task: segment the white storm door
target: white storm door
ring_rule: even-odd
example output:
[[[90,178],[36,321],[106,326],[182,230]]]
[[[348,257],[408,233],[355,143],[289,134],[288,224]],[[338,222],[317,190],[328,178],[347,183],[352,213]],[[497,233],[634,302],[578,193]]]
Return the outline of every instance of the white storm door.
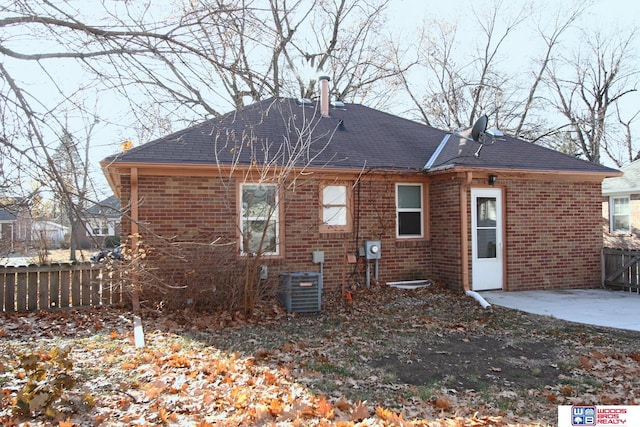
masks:
[[[503,289],[503,244],[502,191],[498,189],[471,189],[472,250],[472,290],[477,291]]]

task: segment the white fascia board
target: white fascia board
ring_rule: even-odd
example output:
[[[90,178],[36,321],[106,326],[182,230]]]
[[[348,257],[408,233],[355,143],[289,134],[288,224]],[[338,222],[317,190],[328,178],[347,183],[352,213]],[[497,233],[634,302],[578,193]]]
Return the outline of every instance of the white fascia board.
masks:
[[[603,196],[629,195],[634,194],[640,194],[640,187],[635,187],[633,188],[618,188],[606,190],[603,190]]]

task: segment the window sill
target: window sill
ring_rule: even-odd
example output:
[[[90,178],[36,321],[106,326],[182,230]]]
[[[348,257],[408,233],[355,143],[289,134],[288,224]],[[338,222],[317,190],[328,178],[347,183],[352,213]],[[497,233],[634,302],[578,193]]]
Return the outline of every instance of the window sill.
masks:
[[[320,238],[328,239],[339,238],[343,238],[344,236],[348,236],[352,234],[352,229],[327,228],[323,227],[318,230]]]
[[[423,238],[412,238],[410,239],[397,239],[395,242],[395,246],[398,248],[409,248],[422,247],[426,247],[430,245],[430,240]]]

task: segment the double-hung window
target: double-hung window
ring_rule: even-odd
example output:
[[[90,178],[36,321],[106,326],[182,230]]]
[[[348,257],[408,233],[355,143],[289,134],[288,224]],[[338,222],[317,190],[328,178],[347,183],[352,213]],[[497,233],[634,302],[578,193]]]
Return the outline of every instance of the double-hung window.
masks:
[[[424,236],[423,225],[423,209],[422,184],[396,184],[396,213],[397,237],[402,238],[420,238]]]
[[[615,197],[610,197],[610,229],[611,233],[631,233],[630,222],[630,216],[631,212],[630,205],[630,196],[617,196]]]
[[[111,221],[103,220],[99,220],[95,219],[92,223],[91,231],[93,236],[102,236],[113,235],[115,231],[115,224]]]
[[[350,223],[349,219],[350,213],[350,187],[345,184],[332,183],[321,187],[321,223],[320,232],[345,231],[350,231]]]
[[[241,249],[243,254],[279,255],[279,236],[278,193],[276,184],[259,184],[243,183],[240,190],[241,200],[240,230],[242,231],[241,242]]]

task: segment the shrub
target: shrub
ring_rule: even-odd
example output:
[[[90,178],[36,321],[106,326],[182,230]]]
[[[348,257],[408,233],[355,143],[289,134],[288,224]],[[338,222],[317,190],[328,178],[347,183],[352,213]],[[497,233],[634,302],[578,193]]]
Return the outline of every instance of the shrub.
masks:
[[[178,310],[188,308],[198,311],[230,311],[243,310],[250,314],[254,304],[276,293],[277,283],[275,278],[262,280],[251,272],[258,264],[267,264],[265,259],[238,256],[235,242],[228,244],[217,243],[209,244],[190,242],[173,243],[155,242],[153,245],[140,245],[145,258],[135,268],[141,285],[140,298],[142,303],[167,310]],[[252,278],[251,286],[247,286],[246,276]],[[249,300],[252,307],[246,307]]]

